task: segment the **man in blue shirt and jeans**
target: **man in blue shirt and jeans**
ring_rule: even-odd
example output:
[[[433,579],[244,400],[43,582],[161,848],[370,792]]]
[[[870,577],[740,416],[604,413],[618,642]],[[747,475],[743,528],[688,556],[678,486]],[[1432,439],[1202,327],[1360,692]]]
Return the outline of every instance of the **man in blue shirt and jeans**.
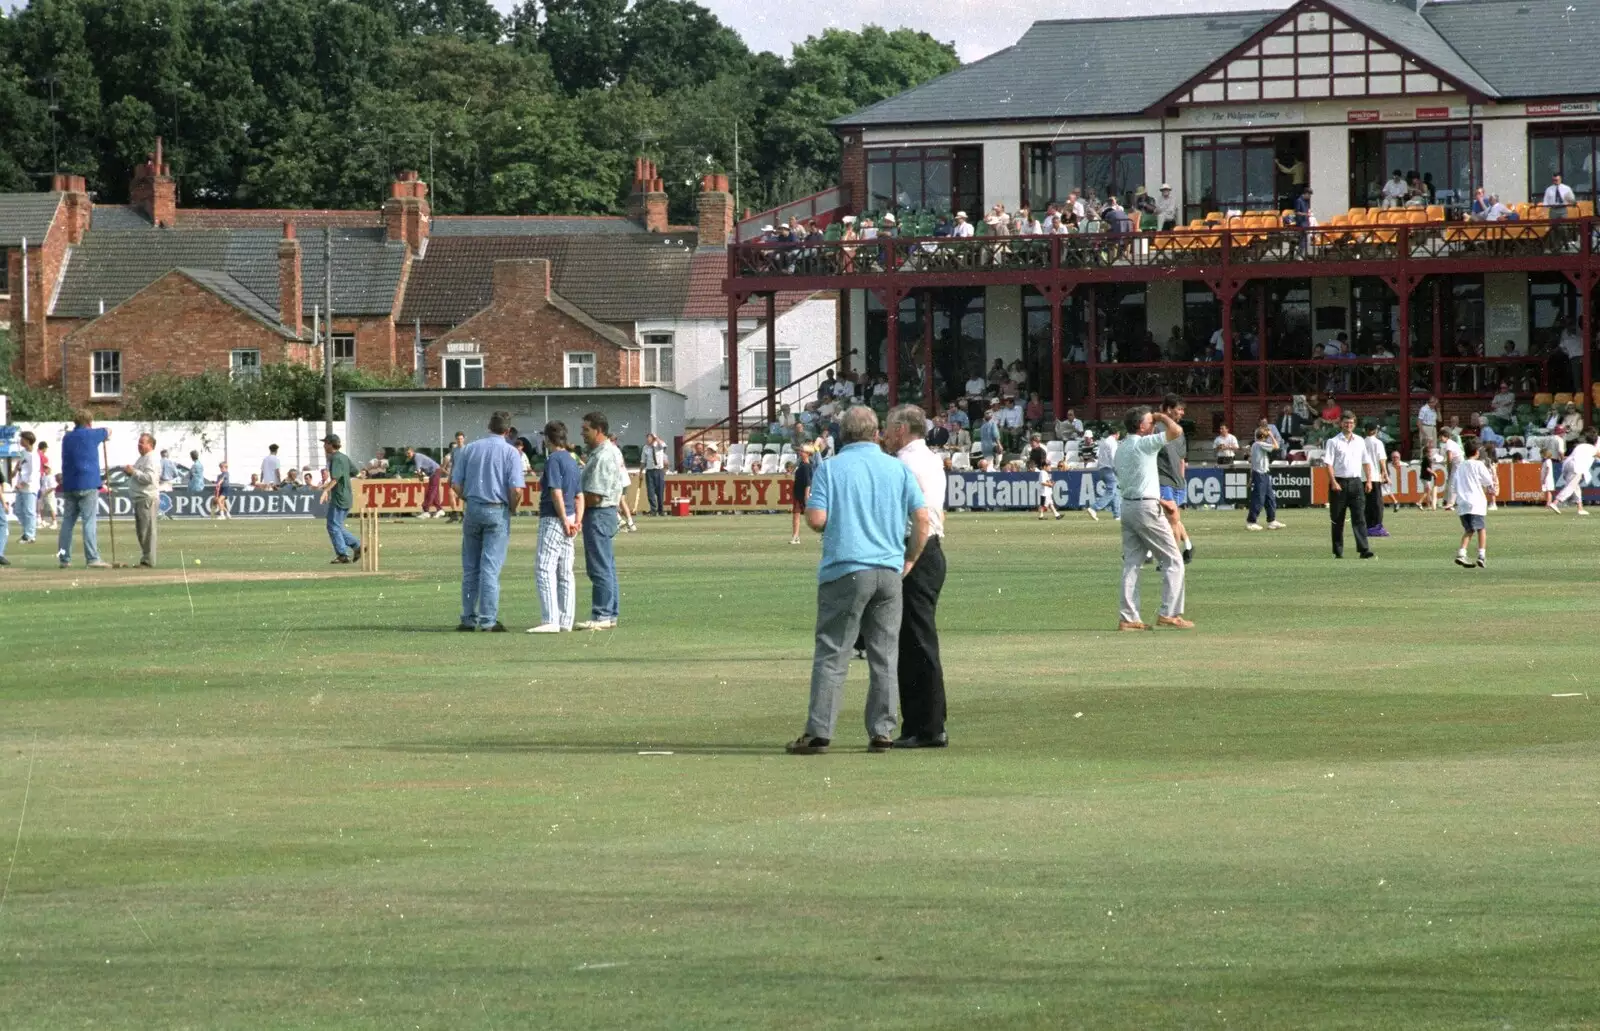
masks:
[[[498,618],[499,579],[508,548],[510,519],[518,506],[525,483],[521,453],[506,439],[512,425],[509,411],[495,411],[488,424],[490,435],[468,444],[459,451],[452,466],[451,483],[455,493],[464,500],[462,548],[462,611],[457,631],[507,632]]]
[[[569,448],[568,433],[564,422],[552,421],[545,426],[543,433],[547,458],[540,485],[538,540],[536,555],[536,582],[541,608],[541,622],[526,632],[531,633],[556,633],[573,630],[575,615],[574,540],[582,520],[584,502],[581,489],[581,474]]]
[[[893,746],[898,696],[898,654],[902,604],[901,580],[919,560],[932,526],[923,493],[908,467],[879,449],[877,416],[869,406],[852,406],[841,418],[842,451],[816,469],[806,505],[806,524],[824,537],[818,577],[816,637],[806,732],[785,747],[790,754],[820,754],[829,750],[853,646],[859,631],[866,645],[870,677],[865,716],[871,752],[888,752]]]
[[[75,417],[74,428],[63,436],[61,451],[62,492],[63,510],[58,540],[58,562],[64,569],[71,565],[71,549],[74,524],[81,519],[84,552],[89,568],[110,568],[109,564],[100,560],[97,543],[96,523],[98,511],[98,495],[103,483],[99,449],[109,439],[110,430],[93,428],[91,416],[82,415]]]

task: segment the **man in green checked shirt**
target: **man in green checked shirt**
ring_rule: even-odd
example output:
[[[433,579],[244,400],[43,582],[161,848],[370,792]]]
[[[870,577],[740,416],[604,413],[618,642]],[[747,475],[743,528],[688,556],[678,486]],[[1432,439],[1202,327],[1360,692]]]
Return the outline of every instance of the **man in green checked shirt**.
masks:
[[[628,475],[620,449],[609,437],[609,423],[604,413],[597,411],[583,415],[581,433],[588,452],[581,479],[583,497],[582,524],[586,572],[592,584],[592,619],[577,624],[575,629],[606,630],[616,627],[619,613],[619,593],[613,551],[614,540],[619,528],[618,503],[628,485]]]

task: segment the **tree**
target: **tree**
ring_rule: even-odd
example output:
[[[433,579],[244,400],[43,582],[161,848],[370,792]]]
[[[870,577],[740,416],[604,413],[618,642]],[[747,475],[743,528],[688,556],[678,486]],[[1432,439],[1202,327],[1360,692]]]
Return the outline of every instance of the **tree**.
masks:
[[[691,0],[637,0],[622,18],[623,46],[621,56],[622,77],[658,93],[702,85],[722,75],[747,72],[751,53],[735,32],[720,23],[710,11]]]
[[[538,30],[539,45],[549,57],[557,79],[568,92],[613,85],[620,79],[626,42],[622,22],[628,0],[543,0],[544,18]]]

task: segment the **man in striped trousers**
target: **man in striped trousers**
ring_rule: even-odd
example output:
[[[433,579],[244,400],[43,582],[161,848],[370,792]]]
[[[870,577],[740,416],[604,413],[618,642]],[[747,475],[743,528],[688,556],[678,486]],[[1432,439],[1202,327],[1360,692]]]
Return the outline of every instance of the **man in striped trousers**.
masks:
[[[547,459],[541,481],[538,538],[536,557],[536,583],[541,609],[541,623],[529,629],[527,633],[556,633],[573,630],[575,612],[574,539],[581,521],[583,504],[578,467],[568,448],[567,430],[563,422],[553,420],[544,427]]]

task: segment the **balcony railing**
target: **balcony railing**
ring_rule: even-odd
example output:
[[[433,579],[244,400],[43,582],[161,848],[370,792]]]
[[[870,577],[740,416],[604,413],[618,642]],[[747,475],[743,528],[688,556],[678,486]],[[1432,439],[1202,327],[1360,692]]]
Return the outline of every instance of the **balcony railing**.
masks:
[[[1443,222],[1321,226],[1307,229],[1260,226],[1173,230],[1143,233],[1078,233],[1037,236],[902,239],[894,238],[790,244],[744,243],[732,249],[732,271],[737,279],[784,276],[832,278],[884,275],[970,275],[991,272],[1063,272],[1123,269],[1178,269],[1197,266],[1273,266],[1321,263],[1397,261],[1500,261],[1506,259],[1569,259],[1588,261],[1600,247],[1600,221],[1586,217],[1565,220],[1480,223]]]

